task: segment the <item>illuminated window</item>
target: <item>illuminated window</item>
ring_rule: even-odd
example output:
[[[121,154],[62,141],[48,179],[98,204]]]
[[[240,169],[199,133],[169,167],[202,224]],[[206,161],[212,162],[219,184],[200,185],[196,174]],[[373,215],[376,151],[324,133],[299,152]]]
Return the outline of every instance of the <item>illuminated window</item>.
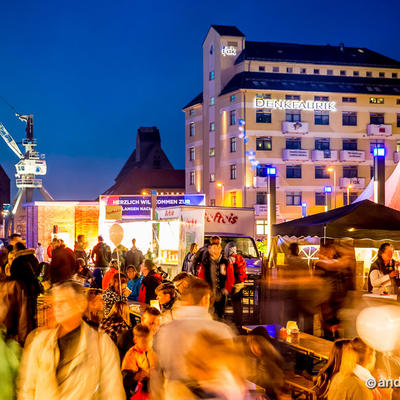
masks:
[[[256,140],[256,150],[259,151],[268,151],[272,150],[272,137],[257,137]]]
[[[215,124],[216,123],[212,122],[210,124],[210,129],[208,130],[212,131],[215,131]]]
[[[230,195],[230,203],[232,207],[236,207],[237,205],[237,196],[236,192],[231,192]]]
[[[314,124],[317,125],[329,125],[329,111],[315,111],[314,114]]]
[[[189,126],[189,136],[194,136],[195,134],[195,125],[194,123],[190,123]]]
[[[237,177],[237,168],[236,164],[232,164],[234,165],[230,165],[230,178],[231,180],[235,180]]]
[[[232,95],[230,98],[231,103],[232,102],[235,102],[236,100],[236,95]]]
[[[396,144],[396,152],[400,152],[400,141],[398,140]]]
[[[215,173],[210,173],[210,182],[215,182]]]
[[[345,111],[347,112],[342,112],[342,125],[345,126],[357,126],[357,112],[351,112]]]
[[[315,205],[318,206],[325,206],[326,204],[326,196],[324,192],[315,192]]]
[[[231,137],[233,138],[230,138],[230,152],[232,153],[237,151],[237,139],[235,137]]]
[[[209,74],[209,80],[214,80],[215,78],[215,72],[214,71],[210,71]]]
[[[384,124],[384,113],[370,113],[370,124]]]
[[[300,192],[286,192],[286,205],[289,206],[300,206],[302,202],[302,193]]]
[[[382,98],[370,97],[369,102],[371,104],[384,104],[384,98]]]
[[[264,235],[268,234],[268,224],[267,220],[256,220],[256,234],[259,235]]]
[[[234,110],[232,111],[230,111],[230,124],[231,126],[236,124],[236,111]]]
[[[265,109],[260,109],[256,111],[256,123],[271,123],[272,121],[272,117],[271,110]]]
[[[214,105],[215,103],[215,97],[211,97],[210,100],[210,105]]]
[[[259,70],[260,72],[264,72],[265,70],[265,66],[259,66]]]
[[[209,151],[209,156],[211,157],[215,157],[215,148],[210,148]]]
[[[326,168],[326,166],[315,166],[315,179],[329,179],[330,177],[330,176]]]
[[[301,165],[286,165],[286,178],[289,179],[301,179],[302,175],[302,170]]]
[[[195,185],[195,171],[191,171],[189,177],[189,184],[191,185]]]
[[[194,147],[190,147],[189,150],[189,161],[194,161],[195,159],[195,149]]]

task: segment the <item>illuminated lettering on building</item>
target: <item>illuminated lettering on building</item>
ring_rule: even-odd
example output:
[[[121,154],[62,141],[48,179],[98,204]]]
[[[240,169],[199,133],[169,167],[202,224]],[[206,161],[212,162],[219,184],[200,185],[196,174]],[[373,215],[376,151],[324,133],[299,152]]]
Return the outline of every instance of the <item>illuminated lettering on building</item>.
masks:
[[[255,98],[255,107],[258,108],[274,109],[287,110],[293,110],[316,111],[336,111],[336,102],[305,100],[307,101],[299,100],[291,100],[273,99],[269,99]]]
[[[221,54],[224,56],[236,56],[237,52],[235,47],[231,46],[222,46],[221,49]]]

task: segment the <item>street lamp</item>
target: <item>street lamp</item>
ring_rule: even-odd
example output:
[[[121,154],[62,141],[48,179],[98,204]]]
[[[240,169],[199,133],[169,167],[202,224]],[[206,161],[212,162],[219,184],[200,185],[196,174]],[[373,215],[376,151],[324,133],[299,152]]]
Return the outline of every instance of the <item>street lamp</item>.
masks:
[[[329,173],[333,172],[333,186],[334,204],[335,209],[336,207],[336,169],[333,167],[329,167],[328,169],[327,167],[327,172],[329,172]]]
[[[350,184],[348,185],[347,186],[347,205],[351,204],[350,203],[350,197],[349,199],[350,194],[350,190],[353,186]]]
[[[222,196],[221,206],[224,206],[224,184],[220,182],[215,185],[219,188],[221,188],[221,198]]]

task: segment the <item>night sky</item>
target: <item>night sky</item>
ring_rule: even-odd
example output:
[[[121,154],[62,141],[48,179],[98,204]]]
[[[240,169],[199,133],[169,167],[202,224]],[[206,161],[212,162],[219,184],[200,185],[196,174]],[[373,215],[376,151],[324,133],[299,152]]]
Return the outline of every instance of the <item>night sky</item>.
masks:
[[[163,147],[175,168],[184,168],[184,117],[181,108],[201,91],[202,67],[202,42],[211,24],[236,25],[246,36],[248,40],[337,45],[341,42],[349,46],[367,47],[400,61],[398,17],[400,13],[400,2],[396,0],[330,1],[214,1],[100,1],[86,0],[8,1],[2,0],[0,8],[1,22],[0,94],[21,113],[34,113],[35,135],[39,143],[39,151],[47,155],[48,171],[44,185],[56,199],[94,199],[110,186],[135,146],[136,131],[139,126],[157,126],[161,132]],[[4,102],[0,101],[0,119],[17,141],[23,139],[25,125],[14,117],[13,112]],[[0,139],[0,162],[10,177],[14,176],[16,157]]]

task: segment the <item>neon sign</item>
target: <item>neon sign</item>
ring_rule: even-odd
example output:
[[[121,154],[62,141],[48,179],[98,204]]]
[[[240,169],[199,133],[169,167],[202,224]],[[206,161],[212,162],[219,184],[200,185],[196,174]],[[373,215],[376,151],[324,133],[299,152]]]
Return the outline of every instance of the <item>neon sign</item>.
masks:
[[[336,102],[319,101],[307,100],[306,101],[300,100],[291,100],[273,99],[269,99],[255,98],[255,107],[258,108],[288,110],[294,109],[292,110],[317,111],[336,111]]]
[[[237,52],[235,47],[231,46],[222,46],[221,49],[221,54],[224,56],[236,56]]]

